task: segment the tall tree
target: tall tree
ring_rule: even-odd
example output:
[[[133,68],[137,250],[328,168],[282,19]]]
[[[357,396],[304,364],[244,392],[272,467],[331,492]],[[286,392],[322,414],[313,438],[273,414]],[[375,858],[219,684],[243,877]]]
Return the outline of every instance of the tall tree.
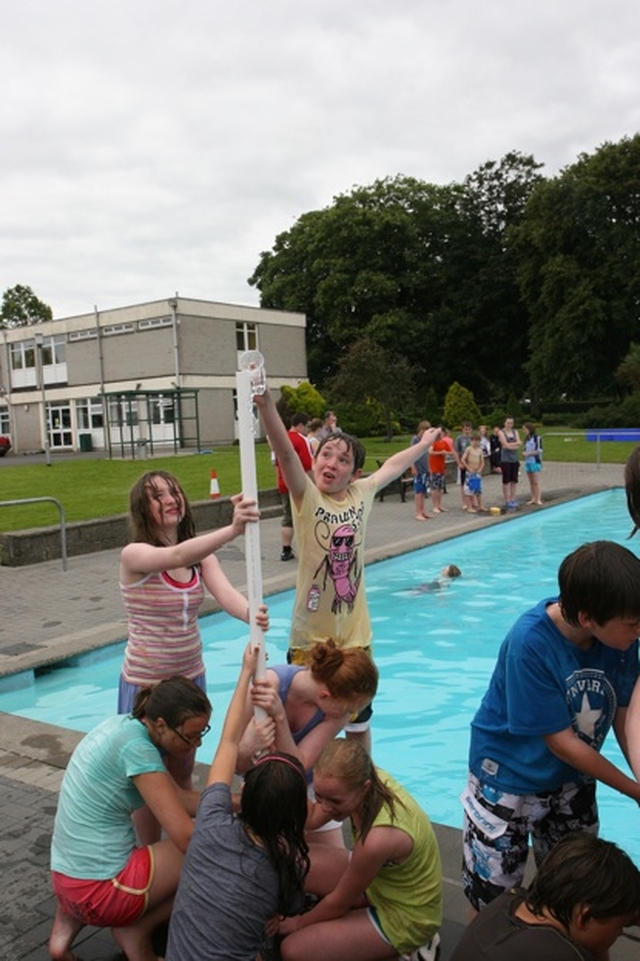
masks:
[[[52,309],[35,295],[29,286],[17,285],[12,288],[8,288],[4,293],[0,310],[0,328],[8,329],[33,325],[52,320],[53,316]]]
[[[576,163],[535,189],[521,224],[510,234],[519,263],[518,274],[523,297],[531,315],[529,368],[533,397],[545,399],[565,394],[577,399],[616,392],[615,373],[632,343],[640,338],[640,134],[615,144],[606,143],[590,155],[582,154]]]
[[[413,402],[414,371],[406,358],[382,348],[368,337],[364,336],[354,342],[341,357],[336,374],[330,382],[330,388],[333,396],[349,401],[360,403],[369,398],[377,401],[383,409],[387,439],[391,439],[393,435],[392,425],[394,412]]]
[[[527,358],[530,317],[521,297],[517,279],[517,259],[509,244],[509,231],[521,222],[529,198],[537,185],[542,182],[541,165],[531,156],[512,151],[498,161],[487,161],[463,181],[458,207],[464,226],[458,255],[465,258],[466,268],[457,265],[448,282],[444,314],[440,327],[445,337],[443,347],[446,353],[466,351],[465,362],[451,372],[482,398],[503,398],[516,387],[523,388],[523,366]]]
[[[262,306],[305,311],[308,319],[307,345],[310,378],[322,388],[335,370],[342,354],[359,337],[365,336],[385,350],[391,349],[415,367],[419,388],[445,391],[455,374],[480,396],[486,396],[497,382],[507,392],[513,381],[521,381],[526,325],[523,339],[514,332],[513,316],[521,308],[512,265],[501,263],[509,257],[503,237],[509,225],[519,219],[526,199],[538,177],[536,161],[513,153],[498,164],[489,163],[463,183],[440,186],[402,176],[380,180],[337,197],[330,207],[302,215],[292,229],[278,236],[272,250],[264,253],[249,282],[260,290]]]

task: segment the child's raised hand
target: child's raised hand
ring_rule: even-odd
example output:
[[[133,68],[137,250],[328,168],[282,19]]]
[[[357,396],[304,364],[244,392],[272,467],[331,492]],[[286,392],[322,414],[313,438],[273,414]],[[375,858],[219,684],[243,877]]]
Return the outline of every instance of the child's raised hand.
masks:
[[[249,642],[246,646],[243,655],[243,661],[242,668],[247,671],[253,676],[255,672],[257,665],[259,653],[261,648],[261,644]]]
[[[422,437],[421,441],[429,446],[437,440],[441,438],[442,434],[441,429],[437,427],[431,428],[425,431]]]
[[[259,607],[255,617],[256,623],[264,632],[268,631],[269,627],[269,618],[268,609],[265,604],[261,604]]]
[[[243,753],[250,759],[254,759],[260,756],[266,752],[274,749],[275,741],[276,727],[274,719],[268,715],[259,721],[252,717],[243,735],[242,742],[242,747]]]
[[[262,708],[270,717],[277,721],[284,719],[285,715],[284,707],[280,698],[277,692],[269,683],[266,679],[254,679],[250,692],[251,701],[253,706]]]
[[[232,525],[238,535],[243,533],[247,523],[251,523],[259,521],[260,517],[260,513],[255,500],[247,498],[242,493],[231,496],[231,501],[233,505],[233,512]]]

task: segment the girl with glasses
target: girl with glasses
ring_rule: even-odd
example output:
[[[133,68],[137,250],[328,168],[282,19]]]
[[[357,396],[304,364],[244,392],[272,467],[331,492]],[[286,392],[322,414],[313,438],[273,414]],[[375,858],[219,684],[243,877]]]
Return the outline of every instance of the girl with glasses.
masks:
[[[84,925],[111,927],[114,937],[129,961],[146,961],[155,956],[151,943],[151,931],[169,916],[185,852],[192,834],[199,793],[180,789],[164,767],[163,755],[180,760],[192,751],[208,728],[212,705],[200,688],[187,678],[175,677],[138,693],[132,714],[110,716],[82,739],[74,751],[62,781],[51,846],[52,882],[58,905],[48,948],[54,961],[72,961],[71,944]],[[131,814],[147,804],[167,836],[151,846],[137,846]]]

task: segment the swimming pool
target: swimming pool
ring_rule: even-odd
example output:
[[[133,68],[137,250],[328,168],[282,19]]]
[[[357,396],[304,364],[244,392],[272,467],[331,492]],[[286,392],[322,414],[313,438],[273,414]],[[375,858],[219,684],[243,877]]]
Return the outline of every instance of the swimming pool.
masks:
[[[640,554],[640,539],[626,540],[631,528],[622,489],[600,493],[468,534],[367,567],[367,592],[374,626],[375,656],[382,676],[372,725],[375,762],[392,772],[419,799],[434,821],[458,828],[462,819],[458,797],[466,781],[469,722],[486,688],[502,638],[518,615],[543,597],[556,594],[556,571],[562,558],[581,543],[595,538],[616,540]],[[114,710],[123,645],[80,657],[80,666],[67,665],[42,675],[29,687],[0,694],[0,710],[86,732]],[[212,731],[197,754],[200,761],[211,760],[247,636],[246,626],[218,613],[201,620],[210,695],[215,707]],[[603,786],[599,788],[603,836],[618,842],[640,864],[640,838],[635,827],[636,807],[631,801]],[[284,662],[293,591],[269,597],[271,628],[267,639],[270,663]],[[456,563],[464,575],[441,592],[411,593],[420,584],[433,580],[445,564]],[[603,753],[626,771],[626,765],[611,734]]]

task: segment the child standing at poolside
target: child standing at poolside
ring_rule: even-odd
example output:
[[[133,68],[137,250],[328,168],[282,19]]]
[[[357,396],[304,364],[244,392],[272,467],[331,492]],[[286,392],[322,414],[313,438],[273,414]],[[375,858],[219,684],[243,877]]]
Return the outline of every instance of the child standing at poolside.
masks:
[[[428,520],[429,516],[426,510],[425,499],[429,492],[429,466],[428,451],[425,451],[412,466],[415,512],[415,519],[421,521]],[[427,420],[419,422],[416,435],[412,439],[411,444],[414,445],[419,443],[425,431],[431,427],[431,423]]]
[[[432,506],[433,512],[437,514],[448,511],[442,505],[442,499],[445,487],[446,456],[451,450],[451,446],[447,437],[443,436],[434,441],[429,452],[429,465],[431,492]]]
[[[358,647],[371,648],[372,632],[364,585],[364,539],[368,520],[376,493],[399,476],[425,452],[439,435],[436,429],[426,430],[419,442],[389,457],[378,470],[366,477],[360,477],[366,456],[362,443],[347,433],[330,433],[322,439],[313,461],[312,478],[305,473],[287,435],[269,389],[255,399],[264,427],[280,463],[292,500],[294,528],[299,550],[299,562],[290,640],[289,660],[293,663],[306,663],[313,645],[330,637],[342,648]],[[371,709],[369,705],[346,731],[369,735]]]
[[[465,477],[463,491],[463,499],[465,508],[470,514],[485,510],[482,504],[482,482],[481,477],[484,466],[484,455],[480,443],[480,435],[478,431],[474,431],[471,436],[471,444],[465,450],[461,458],[461,462],[465,471]]]
[[[249,619],[248,601],[228,580],[214,552],[243,533],[246,523],[258,521],[259,515],[256,503],[239,494],[232,498],[233,514],[231,524],[214,531],[196,536],[193,517],[188,500],[177,479],[168,472],[157,470],[145,473],[133,486],[130,495],[130,519],[133,540],[122,549],[120,561],[120,586],[128,621],[128,637],[119,687],[118,714],[130,713],[138,690],[175,675],[186,676],[205,691],[206,687],[202,647],[197,618],[207,588],[226,612],[244,621]],[[167,767],[180,787],[190,789],[195,756],[195,744],[189,753],[178,758],[167,755]],[[146,811],[135,814],[140,839],[150,843],[159,839],[159,828]],[[262,628],[269,628],[264,606],[256,617]]]
[[[530,487],[530,499],[528,505],[542,506],[540,479],[540,472],[542,468],[542,447],[540,438],[536,431],[533,423],[527,421],[523,426],[525,434],[523,452],[525,460],[524,464]]]
[[[640,560],[627,549],[613,542],[600,541],[583,545],[563,560],[558,573],[560,596],[545,599],[519,618],[503,642],[490,684],[471,725],[470,776],[462,800],[464,808],[464,851],[463,884],[466,896],[477,911],[505,891],[522,883],[530,838],[537,863],[561,836],[577,829],[598,833],[596,787],[598,780],[640,803],[640,785],[599,753],[608,732],[612,727],[624,754],[628,754],[625,724],[627,709],[638,674],[638,634],[640,630]]]

